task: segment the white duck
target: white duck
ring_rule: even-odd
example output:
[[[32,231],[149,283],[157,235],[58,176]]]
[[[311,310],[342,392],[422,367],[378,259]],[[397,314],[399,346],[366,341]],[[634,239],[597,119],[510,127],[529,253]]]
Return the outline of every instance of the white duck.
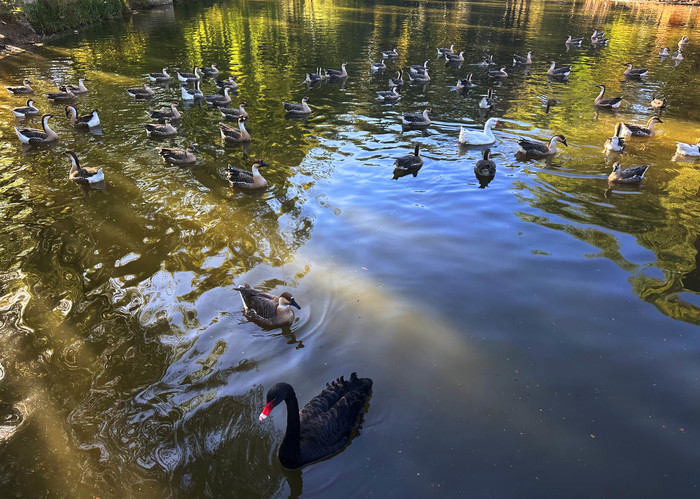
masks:
[[[492,128],[499,125],[498,118],[489,118],[485,123],[483,132],[470,130],[460,126],[460,132],[458,142],[464,145],[487,145],[492,144],[496,141],[496,137],[493,135]]]
[[[700,141],[696,144],[689,144],[677,142],[676,154],[684,156],[700,157]]]

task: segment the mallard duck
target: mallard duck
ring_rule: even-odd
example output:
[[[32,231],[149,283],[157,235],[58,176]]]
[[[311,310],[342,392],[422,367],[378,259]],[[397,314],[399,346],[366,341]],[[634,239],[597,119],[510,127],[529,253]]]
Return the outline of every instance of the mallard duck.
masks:
[[[625,63],[624,66],[627,66],[627,69],[623,73],[626,78],[640,78],[645,77],[648,73],[648,68],[640,69],[633,69],[633,63]]]
[[[374,71],[382,71],[386,69],[386,63],[385,65],[384,60],[383,58],[380,62],[376,63],[371,63],[371,70]]]
[[[155,95],[155,92],[151,88],[150,83],[145,83],[143,87],[129,88],[126,89],[127,94],[135,98],[140,99],[149,98]]]
[[[77,86],[71,85],[67,85],[66,88],[76,95],[88,93],[88,89],[87,88],[84,84],[85,81],[89,81],[88,78],[82,77],[84,78],[79,78]]]
[[[490,78],[504,78],[508,77],[508,73],[505,71],[505,67],[502,67],[500,70],[488,71],[487,74]]]
[[[571,66],[562,66],[556,69],[556,62],[553,60],[549,60],[550,65],[551,65],[546,74],[553,77],[562,77],[560,78],[568,77],[571,71]]]
[[[688,45],[690,40],[688,36],[682,36],[678,43],[679,50],[684,48]]]
[[[596,32],[598,31],[594,29],[591,38],[592,42],[593,41],[599,40],[604,38],[604,31],[602,32]]]
[[[654,126],[655,123],[664,123],[659,117],[655,116],[648,120],[646,127],[624,123],[622,125],[622,133],[627,136],[640,137],[652,137],[655,135]]]
[[[489,88],[487,92],[487,95],[480,100],[479,104],[479,108],[484,109],[489,109],[495,105],[495,102],[493,98],[493,89]]]
[[[423,159],[419,154],[420,144],[416,144],[414,148],[414,154],[405,155],[396,159],[394,163],[394,179],[397,179],[404,175],[411,174],[415,177],[423,165]]]
[[[474,86],[474,82],[473,84],[472,79],[473,74],[469,73],[465,79],[458,79],[458,80],[455,86],[455,90],[459,91],[460,90]]]
[[[218,76],[219,72],[218,67],[216,63],[212,63],[210,67],[205,67],[201,68],[202,76],[210,78],[214,78]]]
[[[494,176],[496,172],[496,164],[493,160],[489,159],[490,151],[488,148],[484,150],[482,159],[478,160],[474,167],[475,174],[479,177],[483,177]]]
[[[655,97],[650,101],[650,106],[656,109],[662,109],[666,108],[667,104],[667,101],[665,97],[661,99]]]
[[[45,94],[48,99],[55,102],[64,101],[69,101],[75,99],[75,94],[71,90],[64,86],[60,86],[59,89],[61,91],[57,92],[49,93]]]
[[[532,53],[531,51],[528,51],[526,58],[516,54],[513,54],[513,63],[515,64],[519,63],[520,64],[531,65],[532,61],[531,57]]]
[[[668,57],[670,54],[670,48],[668,47],[666,47],[661,49],[658,55],[661,57]]]
[[[33,89],[30,85],[31,81],[27,78],[24,78],[23,82],[24,84],[23,86],[11,87],[5,87],[10,94],[18,95],[21,94],[30,94],[35,93]]]
[[[448,62],[463,62],[464,60],[464,51],[460,51],[459,54],[449,53],[445,53],[445,57]]]
[[[298,115],[303,115],[310,114],[311,110],[307,103],[309,99],[308,97],[303,97],[300,103],[289,103],[283,102],[283,106],[286,113]]]
[[[608,178],[609,182],[614,183],[624,183],[628,184],[639,183],[641,182],[645,173],[648,169],[650,165],[643,165],[641,166],[628,168],[623,170],[619,162],[615,162],[612,166],[613,169]]]
[[[239,130],[229,125],[222,123],[218,123],[222,139],[226,142],[233,143],[250,142],[251,138],[245,127],[246,118],[242,116],[238,117]]]
[[[399,99],[401,95],[397,90],[398,86],[393,86],[391,91],[377,91],[378,97],[385,101],[395,101]]]
[[[464,145],[484,145],[493,144],[496,140],[495,136],[493,135],[492,128],[499,125],[498,118],[489,118],[484,125],[483,132],[481,131],[470,130],[460,125],[460,132],[458,142]]]
[[[100,125],[100,120],[98,114],[98,110],[96,109],[89,113],[82,116],[78,116],[77,110],[73,105],[69,105],[65,107],[65,113],[67,118],[69,118],[71,124],[76,127],[84,127],[91,128],[96,127]]]
[[[273,328],[288,326],[292,324],[294,320],[294,313],[291,307],[300,308],[292,295],[288,292],[284,292],[279,296],[275,296],[267,292],[258,290],[251,288],[247,282],[242,286],[238,286],[235,290],[241,293],[245,315],[254,322],[264,327]]]
[[[237,82],[235,81],[236,77],[232,75],[227,79],[229,80],[217,80],[215,85],[219,88],[228,88],[232,91],[237,90],[239,86]]]
[[[616,109],[620,107],[623,97],[603,98],[606,89],[605,85],[599,84],[601,85],[595,85],[601,89],[600,94],[595,98],[594,103],[595,107]]]
[[[146,113],[152,118],[161,121],[168,119],[172,121],[181,119],[181,115],[178,110],[179,102],[175,101],[170,104],[170,109],[165,108],[160,110],[147,110]]]
[[[676,50],[671,58],[671,59],[675,61],[681,61],[684,59],[683,54],[683,50],[679,49],[677,52]]]
[[[614,130],[614,135],[606,140],[604,147],[604,152],[622,152],[625,147],[625,141],[624,137],[621,137],[621,132],[622,122],[616,122]]]
[[[399,87],[403,86],[404,82],[402,76],[403,72],[400,68],[397,72],[397,77],[395,78],[390,78],[389,82],[390,86],[394,86]]]
[[[170,81],[171,77],[167,72],[167,67],[164,67],[161,73],[153,72],[155,73],[149,73],[148,77],[151,81],[156,82],[165,82]]]
[[[448,54],[453,54],[454,52],[454,44],[451,44],[449,48],[437,48],[437,51],[438,57],[447,55]]]
[[[81,167],[76,153],[72,150],[67,150],[62,153],[69,158],[72,164],[69,174],[69,179],[79,184],[92,184],[104,181],[104,175],[101,168],[88,167],[86,168]]]
[[[346,70],[347,62],[343,62],[341,65],[341,70],[333,69],[324,69],[324,72],[327,78],[332,79],[340,79],[348,77],[348,74]]]
[[[223,89],[224,95],[210,95],[204,96],[205,101],[209,104],[216,106],[224,106],[230,103],[231,99],[229,95],[229,88],[226,87]]]
[[[556,143],[560,142],[568,147],[566,139],[563,135],[555,135],[551,137],[548,145],[542,142],[521,138],[518,141],[519,151],[527,155],[534,156],[550,156],[557,153]]]
[[[489,55],[484,59],[480,62],[479,61],[478,66],[483,67],[487,67],[491,65],[495,65],[495,63],[493,60],[493,55]]]
[[[430,83],[431,79],[429,75],[429,70],[426,69],[426,71],[422,73],[409,73],[409,79],[410,83],[415,84],[423,84]]]
[[[296,395],[291,385],[279,382],[269,389],[266,396],[266,403],[258,420],[263,421],[278,404],[284,402],[286,406],[287,420],[285,434],[279,449],[278,455],[281,465],[287,469],[297,469],[309,464],[323,460],[342,450],[359,432],[358,427],[363,413],[372,394],[373,381],[369,378],[358,378],[354,371],[347,381],[342,376],[331,383],[300,410]]]
[[[245,101],[241,101],[237,109],[219,108],[220,113],[224,119],[233,119],[237,120],[241,116],[248,118],[249,116],[245,109],[247,105]]]
[[[409,73],[412,74],[420,74],[427,73],[429,60],[427,60],[421,65],[411,65],[409,68]]]
[[[250,172],[233,167],[229,164],[227,168],[227,176],[231,188],[237,188],[245,190],[257,190],[265,188],[267,186],[267,182],[259,172],[259,168],[270,166],[261,159],[257,159],[253,164]]]
[[[402,121],[403,125],[413,127],[426,127],[430,125],[431,121],[429,118],[429,113],[433,110],[429,107],[424,110],[422,114],[408,113],[404,113],[402,117]]]
[[[197,160],[194,154],[200,152],[192,145],[186,148],[188,149],[170,148],[157,148],[159,154],[165,162],[176,165],[183,165],[193,163]]]
[[[144,124],[144,128],[145,128],[147,132],[147,136],[152,137],[167,137],[172,136],[177,134],[177,129],[172,126],[169,119],[165,119],[163,124],[160,123]]]
[[[568,35],[567,39],[565,42],[566,45],[575,45],[580,47],[582,43],[583,37],[578,38],[574,38],[570,35]]]
[[[183,86],[180,87],[182,99],[186,101],[193,101],[201,99],[205,96],[200,89],[200,84],[199,80],[194,82],[195,88],[191,89],[186,88]]]
[[[684,156],[700,157],[700,140],[697,144],[689,144],[685,143],[677,142],[676,154]]]
[[[394,49],[381,52],[383,57],[389,59],[398,57],[398,55],[397,48],[394,48]]]
[[[192,73],[177,72],[178,80],[181,82],[193,82],[200,81],[201,77],[198,72],[200,68],[194,65]]]
[[[22,143],[33,144],[41,144],[53,142],[58,139],[58,135],[48,126],[48,119],[54,116],[50,114],[44,114],[41,119],[42,126],[42,130],[27,127],[15,128],[16,133],[19,139]]]
[[[20,107],[16,107],[12,109],[12,113],[19,118],[27,118],[27,117],[40,114],[39,109],[34,106],[34,99],[27,99],[26,106]]]
[[[321,73],[321,67],[317,68],[315,73],[307,73],[306,75],[305,82],[310,84],[319,83],[323,80],[323,76]]]

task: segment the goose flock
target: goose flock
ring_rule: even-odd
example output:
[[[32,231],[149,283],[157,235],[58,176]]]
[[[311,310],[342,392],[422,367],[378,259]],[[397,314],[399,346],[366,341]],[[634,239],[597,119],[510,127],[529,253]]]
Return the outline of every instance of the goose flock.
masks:
[[[360,419],[371,393],[372,379],[359,377],[353,372],[348,380],[341,377],[331,383],[300,411],[292,386],[280,382],[267,391],[265,407],[259,418],[263,421],[275,406],[284,401],[288,405],[286,434],[279,452],[280,461],[286,468],[297,468],[329,456],[347,444]],[[146,75],[147,81],[142,86],[123,89],[128,95],[139,101],[148,102],[155,94],[152,86],[176,80],[180,83],[179,94],[183,101],[202,102],[219,110],[223,120],[233,120],[238,126],[217,122],[222,142],[229,144],[249,143],[252,138],[246,127],[249,117],[246,101],[240,101],[236,107],[228,107],[239,86],[235,74],[219,81],[220,72],[215,62],[208,67],[193,66],[192,72],[172,71],[167,67]],[[301,308],[289,291],[276,296],[245,284],[234,289],[241,295],[245,317],[265,328],[289,327],[295,320],[294,308]],[[29,96],[25,106],[12,108],[14,118],[25,119],[41,115],[41,129],[16,126],[15,131],[20,142],[31,146],[55,143],[60,136],[48,125],[54,114],[41,112],[31,97],[34,93],[32,80],[25,78],[21,86],[6,87],[10,95]],[[45,95],[50,101],[63,106],[66,118],[73,127],[91,130],[101,125],[97,109],[85,114],[80,113],[75,103],[79,96],[87,94],[89,78],[78,78],[77,85],[64,85]],[[389,90],[376,90],[378,100],[391,103],[401,99],[406,75],[410,85],[431,83],[429,59],[406,69],[396,68],[396,78],[389,78]],[[627,137],[654,138],[654,126],[664,122],[655,114],[644,124],[616,122],[613,135],[606,140],[602,150],[607,154],[623,153]],[[154,123],[143,123],[148,137],[171,137],[179,134],[176,125],[182,118],[179,101],[173,100],[168,108],[144,110]],[[226,176],[231,190],[258,191],[266,188],[268,183],[259,170],[270,166],[261,159],[256,159],[248,172],[228,165]],[[558,144],[568,147],[565,135],[555,134],[545,142],[522,138],[517,141],[519,154],[529,158],[547,158],[558,153]],[[103,169],[96,167],[82,167],[77,152],[68,148],[64,153],[70,162],[69,180],[82,185],[95,186],[106,181]],[[460,127],[458,144],[468,146],[490,146],[498,140],[492,129],[500,125],[499,118],[493,117],[484,122],[483,131]],[[193,143],[184,149],[163,147],[155,149],[164,162],[174,165],[191,165],[197,162],[198,149]],[[619,161],[615,161],[608,179],[610,183],[639,184],[650,165],[623,168]],[[394,178],[417,174],[423,165],[419,144],[415,144],[413,153],[397,158],[394,163]],[[348,79],[347,62],[343,62],[338,69],[315,68],[315,72],[305,74],[306,85],[317,85],[324,81],[337,81]],[[483,188],[495,174],[497,167],[487,147],[473,169]],[[419,113],[402,113],[401,124],[407,129],[424,129],[431,126],[431,107],[427,106]],[[491,54],[476,64],[485,70],[485,76],[490,82],[510,78],[505,65],[496,65]],[[299,102],[281,102],[281,107],[288,116],[306,117],[313,113],[307,96]],[[591,104],[597,108],[615,110],[623,104],[623,97],[605,97],[606,85],[599,84],[600,91]],[[384,71],[399,57],[397,48],[381,51],[380,62],[369,63],[372,74]],[[549,60],[545,76],[555,80],[567,80],[572,72],[572,66],[557,66],[555,60]],[[438,57],[444,59],[447,65],[464,63],[464,51],[456,52],[453,44],[448,48],[437,48]],[[700,157],[700,144],[679,143],[675,154],[687,157]],[[645,79],[649,72],[647,68],[634,68],[633,63],[625,63],[624,79]],[[471,72],[456,82],[455,91],[466,92],[475,86]],[[489,88],[477,106],[488,111],[495,106],[493,88]],[[513,65],[533,66],[534,51],[528,51],[526,57],[513,53]],[[690,39],[684,35],[671,59],[681,61]],[[590,39],[595,47],[605,47],[609,40],[595,29]],[[213,79],[218,93],[205,95],[200,87],[204,79]],[[667,99],[654,97],[651,108],[659,111],[667,106]],[[580,47],[584,38],[568,36],[566,46]],[[664,48],[658,55],[663,58],[670,56],[670,49]],[[547,102],[547,111],[558,102],[550,98]]]

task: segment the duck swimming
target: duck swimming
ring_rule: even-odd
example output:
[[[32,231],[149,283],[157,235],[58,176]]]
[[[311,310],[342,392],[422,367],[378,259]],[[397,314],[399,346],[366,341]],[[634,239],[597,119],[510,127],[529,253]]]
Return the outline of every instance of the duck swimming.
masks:
[[[104,175],[102,169],[90,167],[85,168],[81,167],[76,153],[72,150],[66,150],[63,154],[67,156],[71,161],[72,165],[69,174],[69,179],[79,184],[92,184],[104,181]]]
[[[27,144],[44,144],[52,142],[58,139],[58,135],[49,127],[48,120],[54,116],[50,114],[44,114],[41,119],[42,126],[42,130],[26,127],[20,127],[22,128],[15,127],[15,131],[20,141]]]
[[[216,63],[214,63],[209,67],[205,67],[201,68],[201,71],[204,77],[213,78],[218,77],[219,73],[218,67]]]
[[[448,48],[438,48],[437,51],[438,57],[443,56],[447,54],[454,54],[454,44],[450,44],[452,45]]]
[[[230,88],[226,87],[223,89],[224,95],[210,95],[204,96],[205,101],[209,104],[215,106],[225,106],[231,102],[231,99],[229,95],[229,89]]]
[[[100,125],[100,121],[97,110],[93,110],[93,111],[85,115],[79,116],[76,108],[71,105],[65,106],[65,114],[69,119],[71,124],[76,127],[84,127],[91,128],[96,127]]]
[[[531,57],[532,53],[530,50],[525,58],[519,55],[515,54],[513,54],[513,63],[515,64],[519,63],[520,64],[531,65],[532,61]]]
[[[27,78],[24,78],[23,82],[23,86],[11,87],[5,87],[10,94],[18,95],[21,94],[30,94],[35,93],[33,89],[30,85],[31,81]]]
[[[550,67],[547,73],[548,76],[557,77],[563,78],[568,77],[571,71],[571,66],[562,66],[556,69],[556,63],[554,60],[550,60]]]
[[[343,62],[341,65],[341,70],[333,69],[324,69],[325,74],[327,78],[334,79],[338,79],[347,78],[348,74],[346,70],[347,62]]]
[[[56,102],[61,101],[69,101],[75,99],[75,94],[71,90],[64,86],[59,87],[60,92],[47,93],[46,96],[49,100]]]
[[[412,74],[420,74],[427,73],[429,60],[425,60],[425,62],[421,65],[411,65],[409,68],[409,72]]]
[[[578,38],[574,38],[570,35],[568,35],[567,39],[565,42],[566,45],[575,45],[580,47],[582,43],[583,37]]]
[[[620,107],[623,97],[606,98],[602,98],[605,92],[606,86],[601,84],[602,85],[595,85],[601,89],[600,94],[595,98],[594,103],[595,107],[605,108],[616,109]]]
[[[487,72],[488,76],[492,78],[504,78],[508,77],[508,73],[505,71],[505,67],[502,67],[500,70],[490,71]]]
[[[667,104],[667,101],[665,97],[661,99],[654,97],[650,103],[650,106],[656,109],[662,109],[666,108]]]
[[[176,165],[182,165],[194,163],[196,160],[195,153],[199,152],[195,146],[189,146],[185,150],[177,148],[156,148],[164,162]]]
[[[642,126],[636,125],[632,125],[625,123],[622,124],[622,132],[624,135],[636,137],[652,137],[655,135],[654,126],[655,123],[664,123],[659,117],[655,116],[648,120],[646,128]]]
[[[400,69],[397,72],[397,77],[395,78],[390,78],[389,82],[390,86],[402,87],[404,83],[402,76],[404,70]]]
[[[641,166],[628,168],[623,170],[619,162],[615,162],[612,167],[613,169],[608,178],[610,183],[620,183],[631,184],[640,183],[649,167],[649,165],[643,165]]]
[[[239,129],[224,123],[219,123],[220,133],[223,140],[229,143],[234,143],[251,142],[251,137],[245,127],[246,118],[240,115],[238,118]]]
[[[482,159],[478,160],[474,167],[474,173],[479,177],[493,177],[496,172],[496,164],[493,160],[489,159],[490,150],[488,148],[484,150]]]
[[[237,90],[239,86],[237,82],[236,81],[235,82],[236,78],[235,76],[231,76],[226,80],[217,80],[215,85],[219,88],[228,88],[232,91],[233,91]]]
[[[148,124],[144,124],[144,128],[146,129],[148,137],[167,137],[172,136],[177,134],[177,129],[171,125],[170,119],[165,119],[163,124],[158,123]]]
[[[25,118],[36,115],[40,114],[39,109],[34,106],[34,99],[27,99],[26,106],[20,107],[16,107],[12,109],[12,113],[19,118]]]
[[[487,145],[492,144],[496,141],[496,137],[493,135],[492,128],[499,125],[498,118],[489,118],[484,125],[483,132],[466,129],[466,128],[460,125],[460,132],[458,142],[464,145]]]
[[[460,91],[458,90],[463,90],[474,86],[474,82],[473,84],[472,79],[473,74],[469,73],[465,79],[458,79],[458,80],[455,86],[455,90]]]
[[[290,292],[283,292],[280,296],[276,296],[264,291],[257,290],[250,287],[247,282],[242,286],[238,286],[235,290],[241,293],[245,316],[262,327],[273,328],[288,326],[292,324],[294,320],[294,313],[291,307],[301,309]]]
[[[550,156],[557,153],[556,143],[560,142],[568,147],[566,139],[563,135],[555,135],[551,137],[548,145],[541,142],[522,138],[518,140],[519,151],[527,155],[534,156]]]
[[[309,99],[308,97],[303,97],[300,103],[289,103],[283,102],[283,106],[286,113],[297,115],[306,115],[311,113],[311,110],[307,103]]]
[[[399,99],[401,95],[397,90],[397,86],[393,86],[391,91],[377,91],[378,97],[385,101],[395,101]]]
[[[700,157],[700,140],[697,144],[689,144],[685,143],[677,142],[676,154],[683,156]]]
[[[383,57],[384,57],[388,59],[399,57],[398,56],[397,48],[394,48],[394,49],[381,52]]]
[[[250,172],[233,167],[229,164],[227,168],[227,176],[231,188],[237,188],[245,190],[257,190],[265,188],[267,186],[267,182],[259,172],[259,168],[270,166],[261,159],[257,159],[253,164]]]
[[[402,121],[403,125],[411,127],[426,127],[430,125],[431,121],[428,115],[433,110],[430,108],[426,108],[422,114],[408,113],[404,113],[402,117]]]
[[[376,63],[371,63],[371,70],[374,71],[382,71],[386,69],[386,66],[383,58],[380,62]]]
[[[296,469],[331,456],[347,445],[360,421],[364,409],[371,395],[373,382],[368,378],[359,378],[354,371],[348,381],[341,377],[326,386],[324,390],[314,398],[300,411],[296,395],[292,387],[286,383],[278,383],[269,389],[266,396],[266,403],[258,420],[263,421],[277,405],[284,401],[287,406],[287,421],[285,435],[279,450],[279,461],[285,469]]]
[[[194,85],[195,85],[193,89],[189,89],[183,86],[180,87],[181,95],[182,99],[188,101],[195,101],[203,98],[204,96],[203,92],[200,89],[200,82],[195,80]]]

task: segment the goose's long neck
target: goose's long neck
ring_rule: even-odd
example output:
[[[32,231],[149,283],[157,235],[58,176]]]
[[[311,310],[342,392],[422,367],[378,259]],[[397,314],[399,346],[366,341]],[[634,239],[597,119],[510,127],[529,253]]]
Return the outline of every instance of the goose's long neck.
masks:
[[[175,105],[171,104],[171,108],[173,116],[173,119],[180,119],[181,117],[181,116]]]
[[[653,118],[649,120],[647,124],[647,130],[648,128],[651,132],[652,131],[654,130],[654,126],[655,122],[656,122],[654,118]]]
[[[86,88],[82,79],[79,79],[78,84],[78,86],[82,92],[87,92],[87,88]]]
[[[251,169],[252,170],[252,174],[254,179],[258,179],[262,180],[263,178],[261,174],[259,172],[258,168],[256,164],[254,164]],[[280,308],[280,305],[278,305],[278,308]]]
[[[605,91],[605,87],[603,86],[601,86],[601,89],[599,94],[597,98],[598,99],[602,99],[603,96]]]
[[[68,155],[71,161],[72,165],[70,172],[70,174],[77,173],[81,170],[77,157],[72,154]]]
[[[73,107],[72,106],[68,108],[68,109],[70,113],[70,123],[74,125],[77,121],[77,110]]]
[[[549,72],[553,72],[555,68],[556,64],[555,62],[552,62],[550,67]]]
[[[281,461],[284,465],[286,461],[298,461],[300,454],[300,422],[298,402],[294,391],[290,386],[287,394],[285,398],[285,402],[287,407],[287,425],[284,438],[279,451]]]
[[[493,134],[492,130],[493,124],[494,123],[489,120],[485,123],[484,128],[484,133],[489,139],[493,138]]]
[[[556,147],[557,139],[556,137],[552,137],[550,140],[548,148],[549,148],[550,152],[556,152],[557,150],[557,145]]]
[[[239,124],[239,128],[242,133],[245,134],[247,133],[247,131],[244,124],[245,123],[244,121],[240,121]]]
[[[302,101],[302,107],[305,113],[309,113],[310,111],[310,107],[308,105],[306,101]]]
[[[45,133],[52,137],[57,137],[57,134],[49,127],[48,122],[49,117],[44,117],[42,120],[42,126]]]

